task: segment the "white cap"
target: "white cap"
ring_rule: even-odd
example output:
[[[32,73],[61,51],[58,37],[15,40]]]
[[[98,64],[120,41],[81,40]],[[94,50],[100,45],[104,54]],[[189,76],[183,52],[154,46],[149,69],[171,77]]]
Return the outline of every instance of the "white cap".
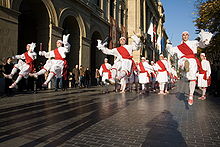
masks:
[[[205,54],[206,53],[201,53],[200,56],[202,56],[206,57]]]
[[[184,31],[183,33],[182,31],[182,36],[184,34],[188,34],[189,36],[189,32],[188,31]]]
[[[108,61],[108,59],[106,58],[104,58],[104,61]]]
[[[151,61],[151,63],[154,63],[154,61]]]
[[[60,43],[63,44],[63,41],[61,40],[58,40],[56,41]]]
[[[164,59],[167,60],[166,56]]]
[[[163,54],[158,55],[164,57]]]
[[[149,60],[147,60],[145,61],[149,63]]]
[[[30,49],[31,45],[32,44],[28,44],[26,45],[29,46]],[[27,50],[28,50],[28,49],[27,48]]]
[[[124,39],[126,40],[126,38],[122,36],[122,38],[121,36],[119,40]]]
[[[141,60],[146,60],[146,58],[145,57],[141,57]]]

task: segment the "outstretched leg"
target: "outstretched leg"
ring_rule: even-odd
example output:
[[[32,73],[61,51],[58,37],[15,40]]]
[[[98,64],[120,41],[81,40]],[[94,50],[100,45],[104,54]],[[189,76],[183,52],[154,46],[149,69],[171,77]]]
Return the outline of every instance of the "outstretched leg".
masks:
[[[23,77],[22,75],[19,75],[14,83],[10,86],[8,87],[11,88],[15,88],[17,84]]]
[[[47,78],[47,79],[42,86],[42,87],[46,87],[47,85],[56,74],[54,72],[50,72]]]
[[[189,89],[190,93],[189,94],[188,104],[191,105],[193,104],[193,96],[195,89],[196,84],[196,80],[190,80],[189,85]]]

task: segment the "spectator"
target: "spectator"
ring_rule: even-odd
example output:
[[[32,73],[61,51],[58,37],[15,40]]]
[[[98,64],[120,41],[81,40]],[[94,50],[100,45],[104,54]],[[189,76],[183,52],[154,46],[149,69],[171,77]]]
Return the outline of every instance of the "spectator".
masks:
[[[0,96],[2,96],[3,95],[5,90],[4,89],[4,80],[3,69],[3,65],[0,65]]]
[[[99,69],[96,69],[95,78],[96,78],[97,86],[101,85],[100,82],[100,76]]]
[[[79,74],[80,72],[79,77],[79,86],[81,87],[85,86],[84,80],[85,72],[84,67],[81,65],[79,69]]]
[[[9,56],[6,60],[6,63],[4,63],[4,73],[8,75],[9,73],[10,75],[12,68],[13,70],[14,64],[12,62],[11,56],[10,58]],[[12,89],[9,88],[9,86],[13,83],[12,80],[12,79],[5,78],[5,93],[8,97],[9,96],[12,94]]]
[[[37,89],[43,90],[42,89],[42,85],[45,81],[45,79],[44,75],[39,75],[37,80],[36,81],[36,85]],[[40,62],[37,67],[37,71],[38,71],[42,69],[44,64],[42,63],[44,62]]]
[[[69,72],[68,80],[69,82],[68,83],[68,87],[72,88],[74,85],[74,81],[76,80],[73,80],[73,76],[72,72]]]
[[[59,87],[61,89],[63,89],[63,77],[55,77],[55,84],[54,82],[55,86],[54,84],[55,90],[56,91],[58,91]]]
[[[72,71],[73,77],[73,87],[75,87],[79,86],[79,78],[80,74],[79,67],[78,65],[75,65],[75,67]]]
[[[85,86],[88,88],[90,85],[90,76],[91,78],[90,73],[88,66],[85,71]]]
[[[62,84],[61,82],[62,86],[62,90],[64,90],[62,91],[67,90],[68,86],[68,80],[69,72],[68,71],[69,67],[67,63],[66,64],[64,67],[62,77]]]

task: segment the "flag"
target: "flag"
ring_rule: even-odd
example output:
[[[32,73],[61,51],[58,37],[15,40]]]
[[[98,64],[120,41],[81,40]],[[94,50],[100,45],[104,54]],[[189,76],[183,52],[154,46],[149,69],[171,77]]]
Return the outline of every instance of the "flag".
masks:
[[[153,24],[153,42],[156,43],[157,39],[157,28],[155,24]]]
[[[159,35],[157,39],[157,48],[160,52],[162,48],[161,46],[161,42],[162,42],[160,35]]]
[[[153,42],[153,18],[151,18],[149,28],[148,27],[148,32],[147,32],[150,36],[151,34],[151,42]]]

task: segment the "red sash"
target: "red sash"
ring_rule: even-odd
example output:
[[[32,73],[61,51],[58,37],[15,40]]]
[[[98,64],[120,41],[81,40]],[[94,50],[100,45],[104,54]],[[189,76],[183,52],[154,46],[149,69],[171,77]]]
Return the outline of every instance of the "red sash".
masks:
[[[162,69],[158,70],[158,72],[162,72],[166,71],[166,67],[165,66],[161,60],[158,60],[157,63],[160,67]]]
[[[111,71],[108,69],[107,68],[105,64],[100,65],[102,66],[103,70],[103,72],[108,72],[108,77],[110,80],[111,76]]]
[[[207,80],[207,83],[209,87],[211,84],[211,78],[210,76]]]
[[[61,54],[59,52],[57,47],[54,51],[55,56],[55,60],[65,60],[65,58],[62,58]]]
[[[199,72],[204,73],[204,69],[203,71],[200,60],[197,58],[196,57],[192,50],[190,48],[186,43],[182,43],[181,45],[177,46],[180,51],[185,55],[180,58],[186,57],[184,58],[194,58],[196,60]]]
[[[117,50],[124,60],[125,59],[132,59],[132,55],[131,57],[130,55],[126,48],[122,46],[121,46],[117,48]]]
[[[25,56],[25,60],[26,64],[28,64],[30,67],[31,73],[34,69],[33,61],[34,61],[28,54],[28,52],[25,52],[24,55]]]
[[[140,69],[140,73],[147,73],[147,76],[150,77],[150,76],[147,70],[146,71],[143,65],[143,62],[140,62],[139,65]]]
[[[204,74],[203,78],[204,80],[208,80],[207,77],[207,71],[202,69],[203,70],[199,70],[200,75],[201,74]],[[200,64],[201,65],[201,61]],[[201,66],[201,67],[202,67],[203,66]]]
[[[28,54],[28,52],[25,52],[24,54],[25,58],[25,62],[28,64],[30,64],[34,61]]]
[[[183,43],[177,46],[178,48],[185,56],[190,55],[194,55],[193,51],[192,51],[186,43]]]
[[[64,65],[62,74],[64,78],[67,77],[67,73],[66,75],[68,67],[68,66],[67,62],[65,58],[62,58],[61,54],[59,52],[57,47],[54,51],[55,56],[55,60],[63,60],[64,61]]]

